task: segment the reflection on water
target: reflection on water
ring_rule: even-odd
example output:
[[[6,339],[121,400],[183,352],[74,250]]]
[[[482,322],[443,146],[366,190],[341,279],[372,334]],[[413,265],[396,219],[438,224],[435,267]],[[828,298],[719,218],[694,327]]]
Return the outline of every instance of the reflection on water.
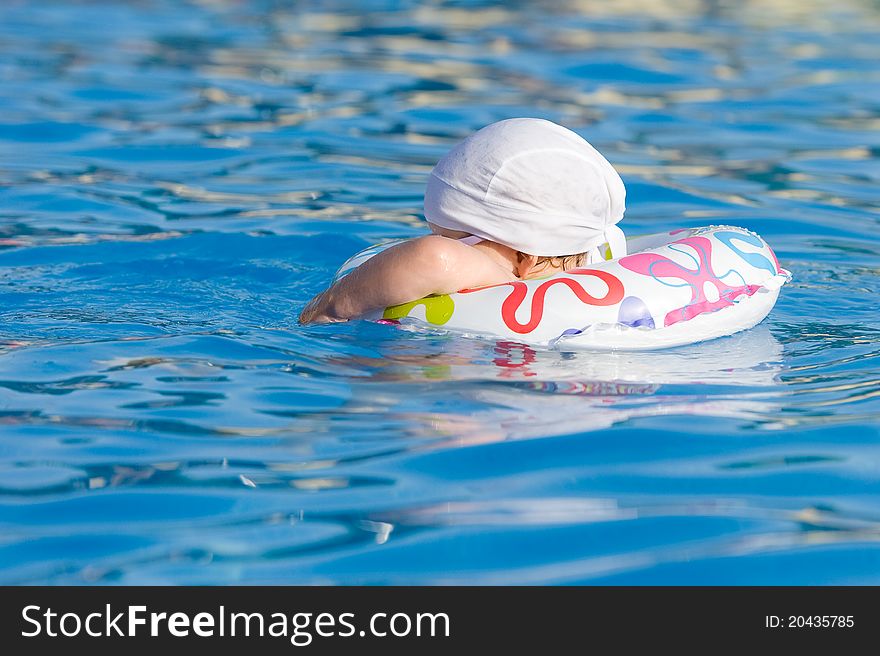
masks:
[[[641,353],[625,352],[571,352],[541,351],[522,343],[498,340],[491,345],[492,360],[485,360],[489,346],[476,340],[449,339],[414,344],[405,341],[384,345],[380,357],[342,355],[330,358],[331,363],[370,371],[369,384],[354,386],[348,402],[336,410],[341,413],[380,413],[403,420],[410,416],[411,394],[417,394],[419,410],[415,418],[428,417],[435,432],[457,445],[578,433],[604,428],[635,418],[674,414],[745,418],[768,422],[781,405],[775,399],[788,394],[779,381],[783,348],[764,325],[753,330],[724,340],[700,344],[690,348]],[[454,410],[460,402],[462,411]]]
[[[641,0],[488,3],[382,2],[289,5],[268,0],[13,2],[0,6],[0,475],[0,581],[12,583],[450,583],[877,583],[880,400],[877,238],[879,12],[872,2]],[[628,186],[627,223],[632,234],[719,223],[742,225],[765,236],[794,276],[768,320],[752,331],[692,347],[649,353],[570,352],[364,323],[300,328],[294,320],[303,304],[351,254],[377,241],[420,234],[424,176],[450,145],[488,122],[517,115],[548,117],[582,132],[619,168]]]

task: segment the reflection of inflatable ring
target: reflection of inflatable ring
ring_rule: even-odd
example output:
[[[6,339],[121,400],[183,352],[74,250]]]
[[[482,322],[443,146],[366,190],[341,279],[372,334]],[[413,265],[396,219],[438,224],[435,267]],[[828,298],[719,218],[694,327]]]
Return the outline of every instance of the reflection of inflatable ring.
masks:
[[[586,346],[592,348],[649,349],[681,345],[727,335],[750,328],[765,318],[775,303],[780,287],[790,279],[790,273],[780,267],[772,250],[760,237],[740,227],[713,226],[638,237],[627,240],[629,255],[540,279],[517,281],[425,298],[363,317],[397,323],[414,321],[464,333],[487,335],[542,345]],[[336,275],[338,279],[392,243],[368,248],[347,261]]]

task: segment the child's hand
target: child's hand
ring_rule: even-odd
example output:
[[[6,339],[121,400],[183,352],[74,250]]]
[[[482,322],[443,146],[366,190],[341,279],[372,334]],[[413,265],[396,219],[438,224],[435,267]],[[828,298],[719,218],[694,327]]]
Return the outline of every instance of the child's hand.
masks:
[[[328,289],[314,297],[305,307],[302,311],[299,317],[299,322],[304,325],[307,324],[317,324],[343,321],[345,320],[335,316],[331,311],[330,294]]]

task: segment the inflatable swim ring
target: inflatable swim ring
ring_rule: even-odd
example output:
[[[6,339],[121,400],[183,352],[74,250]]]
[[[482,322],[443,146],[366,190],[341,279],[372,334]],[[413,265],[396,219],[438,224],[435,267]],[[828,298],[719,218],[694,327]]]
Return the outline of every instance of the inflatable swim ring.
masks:
[[[540,279],[520,280],[425,298],[366,315],[362,318],[390,323],[420,324],[473,335],[482,335],[544,346],[578,346],[602,349],[644,350],[684,345],[727,335],[753,327],[767,316],[777,299],[780,288],[791,279],[791,273],[780,267],[774,252],[758,235],[740,227],[710,226],[635,237],[627,240],[628,255]],[[335,275],[337,280],[383,249],[393,246],[397,241],[370,247],[350,258]]]

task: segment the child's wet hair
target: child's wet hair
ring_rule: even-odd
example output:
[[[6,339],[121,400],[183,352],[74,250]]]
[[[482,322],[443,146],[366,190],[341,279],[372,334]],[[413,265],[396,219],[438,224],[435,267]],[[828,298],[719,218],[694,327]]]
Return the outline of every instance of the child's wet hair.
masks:
[[[541,269],[552,267],[567,271],[582,266],[585,262],[588,253],[585,252],[577,254],[554,256],[539,256],[536,261],[536,267],[541,267]],[[517,257],[520,262],[527,255],[522,252],[517,250]]]

